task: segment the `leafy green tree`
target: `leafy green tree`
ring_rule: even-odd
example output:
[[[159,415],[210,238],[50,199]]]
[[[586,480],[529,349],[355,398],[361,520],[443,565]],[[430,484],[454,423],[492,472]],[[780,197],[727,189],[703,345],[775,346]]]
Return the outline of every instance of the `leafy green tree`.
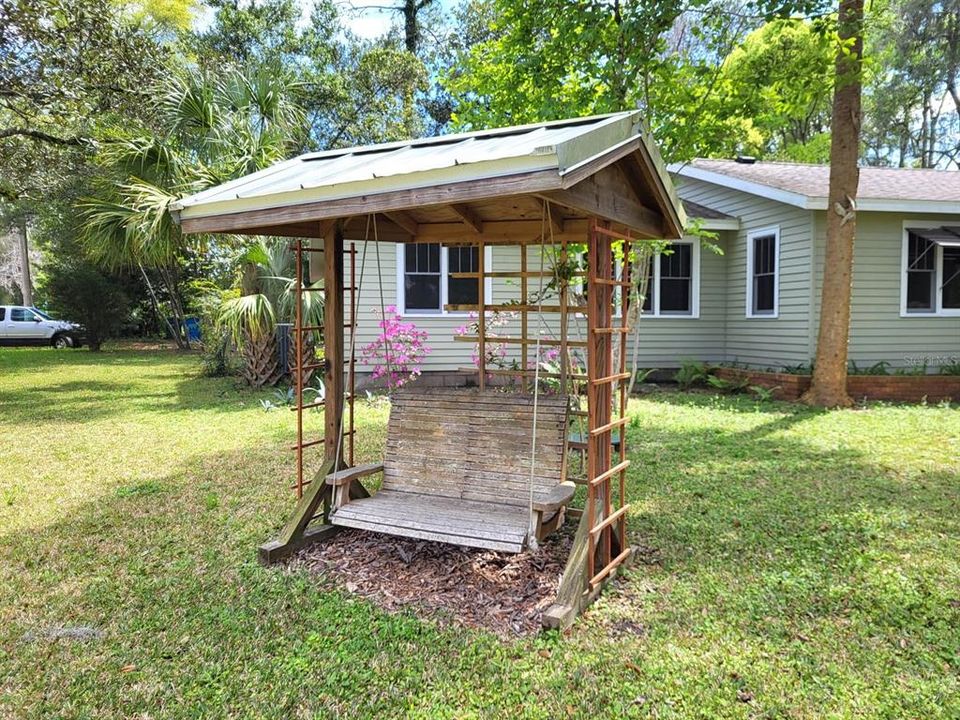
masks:
[[[889,0],[873,4],[867,17],[871,32],[867,39],[869,61],[865,92],[865,115],[864,138],[867,162],[874,164],[915,165],[922,167],[960,167],[960,0]]]
[[[69,259],[50,264],[45,271],[45,290],[51,309],[59,316],[80,323],[84,328],[88,346],[91,351],[99,351],[104,341],[115,336],[127,315],[128,299],[115,280],[107,276],[91,263]]]
[[[721,12],[707,12],[708,0],[694,0],[688,3],[578,2],[571,0],[547,0],[535,3],[515,3],[508,0],[491,0],[492,36],[468,49],[461,59],[461,68],[447,73],[443,81],[456,100],[455,125],[477,128],[639,108],[643,110],[666,158],[685,159],[697,154],[709,154],[717,140],[731,133],[726,120],[709,113],[709,100],[715,91],[719,65],[752,20]]]
[[[155,32],[113,0],[0,0],[0,115],[0,195],[10,200],[37,198],[63,180],[85,170],[84,166],[96,144],[143,113],[147,90],[163,72],[165,52]]]
[[[138,268],[149,286],[148,269],[156,273],[169,296],[172,314],[182,328],[186,315],[181,284],[185,259],[204,241],[184,236],[168,211],[170,203],[178,197],[254,171],[285,158],[303,128],[303,113],[290,99],[295,81],[282,69],[264,66],[248,72],[228,72],[223,78],[199,71],[186,72],[166,82],[155,105],[161,134],[133,136],[104,146],[99,159],[107,178],[96,195],[82,202],[85,248],[92,258],[108,269]],[[189,347],[189,339],[180,335],[179,327],[170,329],[181,347]],[[219,241],[207,239],[209,245]]]
[[[278,323],[294,323],[296,307],[296,276],[294,254],[289,250],[289,240],[281,239],[271,241],[262,239],[247,250],[241,260],[239,283],[240,295],[222,302],[219,313],[219,325],[228,331],[241,349],[244,359],[243,374],[248,383],[255,387],[277,384],[283,373],[278,361],[276,327]],[[309,326],[321,325],[323,317],[323,295],[318,292],[307,292],[303,298],[303,324]],[[317,338],[304,337],[306,356],[311,357]]]
[[[830,100],[833,82],[832,55],[836,40],[824,23],[794,18],[773,20],[750,33],[724,60],[719,79],[720,88],[716,95],[717,113],[738,119],[743,131],[727,154],[743,152],[760,156],[807,162],[827,162],[829,154]]]

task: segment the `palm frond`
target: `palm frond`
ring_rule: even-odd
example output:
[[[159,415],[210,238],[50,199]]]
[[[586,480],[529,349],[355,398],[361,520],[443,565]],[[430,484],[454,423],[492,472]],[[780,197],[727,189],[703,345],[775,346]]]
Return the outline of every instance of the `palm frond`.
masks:
[[[252,338],[257,339],[272,331],[276,321],[276,316],[272,303],[264,294],[253,294],[234,298],[224,301],[221,305],[217,320],[218,326],[229,332],[235,343],[242,344],[245,333],[249,333]]]

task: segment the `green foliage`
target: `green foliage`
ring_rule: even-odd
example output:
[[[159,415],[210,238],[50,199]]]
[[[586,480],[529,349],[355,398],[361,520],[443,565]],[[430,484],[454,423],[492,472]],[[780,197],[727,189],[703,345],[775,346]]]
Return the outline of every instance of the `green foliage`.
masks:
[[[952,362],[940,366],[939,371],[941,375],[954,375],[952,376],[960,375],[960,362]]]
[[[117,132],[148,115],[145,92],[164,71],[162,42],[152,28],[132,15],[124,5],[113,0],[1,0],[0,5],[0,127],[0,196],[7,199],[30,198],[36,203],[61,184],[88,170],[87,162],[96,143],[107,141]]]
[[[104,341],[115,336],[127,313],[128,303],[126,295],[118,288],[115,280],[106,276],[90,263],[68,262],[50,264],[46,269],[45,289],[50,301],[50,307],[57,316],[79,323],[84,327],[89,350],[99,351]]]
[[[866,368],[861,368],[852,359],[848,363],[848,375],[873,376],[883,376],[890,375],[890,363],[886,361],[880,361]]]
[[[688,389],[695,386],[701,386],[706,384],[711,376],[709,367],[704,363],[698,361],[686,360],[682,362],[681,368],[674,375],[674,380],[681,389]]]
[[[713,375],[707,375],[706,380],[707,384],[712,388],[722,392],[734,394],[745,392],[749,386],[749,380],[746,376],[736,379],[726,379]]]
[[[736,128],[724,119],[706,111],[717,72],[716,56],[725,57],[739,38],[740,22],[721,12],[698,12],[710,4],[702,0],[682,5],[674,3],[577,3],[561,0],[526,3],[492,0],[492,34],[465,52],[456,68],[445,75],[443,81],[458,103],[453,122],[462,127],[485,127],[641,108],[666,158],[678,160],[711,153],[719,140],[730,136]],[[681,17],[687,8],[691,15]]]
[[[728,151],[806,162],[827,162],[829,158],[829,130],[833,81],[834,36],[812,22],[799,19],[786,19],[769,22],[747,35],[741,44],[725,58],[719,77],[715,97],[718,114],[732,119],[744,129],[737,147],[730,147]]]
[[[779,386],[768,388],[756,385],[752,385],[747,389],[761,402],[770,402],[774,397],[775,392],[781,388]]]

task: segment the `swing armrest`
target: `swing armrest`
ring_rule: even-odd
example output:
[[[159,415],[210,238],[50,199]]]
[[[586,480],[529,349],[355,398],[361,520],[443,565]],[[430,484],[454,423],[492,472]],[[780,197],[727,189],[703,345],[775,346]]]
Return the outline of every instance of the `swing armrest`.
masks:
[[[339,486],[348,485],[354,480],[383,471],[384,467],[383,463],[371,463],[348,468],[326,476],[326,483],[333,486]]]
[[[534,500],[532,507],[535,512],[545,513],[546,512],[555,512],[567,505],[572,498],[575,492],[575,484],[570,481],[565,481],[557,485],[548,493]]]

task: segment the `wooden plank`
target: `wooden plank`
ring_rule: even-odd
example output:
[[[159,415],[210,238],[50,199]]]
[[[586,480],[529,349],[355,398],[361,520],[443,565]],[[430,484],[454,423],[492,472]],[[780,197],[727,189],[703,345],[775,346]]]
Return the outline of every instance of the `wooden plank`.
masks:
[[[490,337],[490,342],[497,343],[517,345],[535,345],[539,343],[542,346],[559,347],[562,341],[548,338],[542,338],[538,340],[537,338],[522,338],[502,336]],[[462,335],[453,336],[453,340],[459,342],[478,342],[478,336]],[[569,347],[587,347],[587,341],[568,341]]]
[[[523,548],[522,544],[510,542],[481,539],[444,532],[412,529],[349,518],[342,520],[339,524],[345,527],[351,527],[371,531],[438,542],[443,542],[460,546],[473,547],[511,553],[517,553],[522,552]]]
[[[476,233],[480,234],[484,232],[484,223],[480,217],[466,204],[462,203],[454,203],[449,206],[452,211],[459,216],[465,225],[466,225]]]
[[[325,399],[324,423],[325,427],[325,458],[343,457],[339,441],[344,399],[344,309],[343,305],[344,271],[344,251],[342,223],[338,223],[325,237],[324,268],[324,358],[326,362],[324,375]]]
[[[649,238],[659,238],[664,236],[664,219],[660,213],[641,204],[620,169],[615,166],[609,166],[565,189],[537,193],[543,198],[591,216],[603,218],[626,226]]]
[[[405,210],[425,206],[458,204],[477,200],[529,194],[561,187],[562,181],[556,170],[542,170],[506,176],[479,179],[420,188],[405,189],[361,196],[332,199],[201,217],[181,217],[182,230],[186,233],[214,233],[237,232],[247,228],[317,221],[332,218],[339,218],[398,210]]]
[[[340,531],[340,528],[330,525],[322,525],[314,527],[308,527],[301,536],[287,543],[283,543],[279,540],[273,540],[261,545],[258,550],[258,561],[263,565],[270,565],[278,562],[288,557],[298,550],[315,543],[327,541]]]
[[[545,236],[542,220],[517,220],[504,219],[484,222],[482,233],[475,233],[469,230],[465,232],[463,223],[421,223],[413,242],[440,242],[449,243],[458,240],[474,244],[482,239],[489,244],[500,244],[505,243],[514,244],[525,241],[536,244],[550,244],[549,233]],[[554,233],[553,240],[558,243],[562,234],[576,242],[582,240],[589,227],[587,219],[566,220],[562,233]]]
[[[370,463],[342,470],[329,474],[324,478],[328,485],[341,485],[366,476],[382,472],[384,467],[382,463]]]
[[[568,312],[578,314],[586,314],[586,306],[572,306],[564,308],[560,305],[542,305],[544,306],[513,304],[488,304],[484,306],[485,311],[529,313],[541,312],[546,313],[557,313]],[[446,304],[443,309],[447,311],[462,312],[477,311],[479,305],[465,304]],[[488,336],[488,342],[494,342],[496,336]]]
[[[413,236],[417,235],[419,228],[419,224],[408,212],[397,210],[383,213],[388,219]]]

